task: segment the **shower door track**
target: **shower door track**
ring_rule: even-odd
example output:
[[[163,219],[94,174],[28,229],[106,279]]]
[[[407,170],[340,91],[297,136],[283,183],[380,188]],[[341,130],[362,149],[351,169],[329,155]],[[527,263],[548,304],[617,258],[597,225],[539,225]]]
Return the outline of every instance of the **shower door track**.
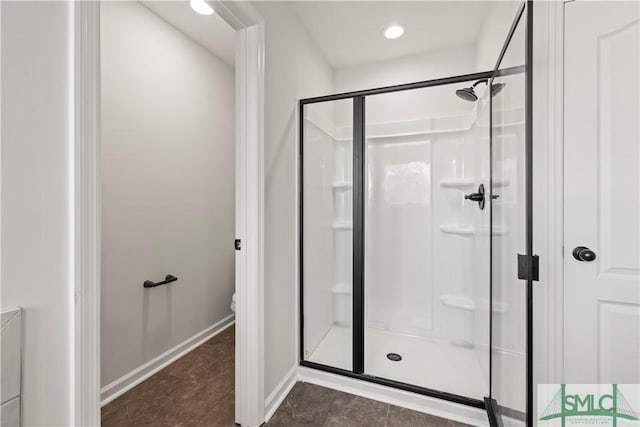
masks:
[[[326,372],[344,376],[368,382],[398,389],[418,394],[436,398],[480,409],[485,409],[485,403],[481,400],[467,397],[455,394],[427,388],[379,377],[365,374],[361,374],[351,371],[326,365],[305,360],[301,360],[300,365],[306,367],[315,369]]]

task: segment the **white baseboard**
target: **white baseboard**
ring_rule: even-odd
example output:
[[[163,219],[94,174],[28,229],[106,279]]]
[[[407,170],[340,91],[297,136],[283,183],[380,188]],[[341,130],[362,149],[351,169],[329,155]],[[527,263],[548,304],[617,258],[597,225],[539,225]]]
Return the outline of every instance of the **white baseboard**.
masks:
[[[298,380],[298,366],[293,366],[290,370],[267,398],[265,402],[265,423],[269,421],[278,408],[282,403]]]
[[[298,367],[297,374],[298,380],[334,389],[352,394],[421,412],[471,425],[484,427],[489,425],[487,415],[485,410],[413,393],[347,377],[305,367]]]
[[[197,334],[186,340],[146,363],[116,380],[105,386],[101,390],[101,405],[102,407],[118,397],[183,356],[235,323],[234,314],[232,314]]]

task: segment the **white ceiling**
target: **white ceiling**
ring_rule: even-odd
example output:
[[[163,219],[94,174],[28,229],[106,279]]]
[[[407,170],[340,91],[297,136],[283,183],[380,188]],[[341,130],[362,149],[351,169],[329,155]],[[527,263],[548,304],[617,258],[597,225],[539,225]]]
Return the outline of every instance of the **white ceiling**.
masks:
[[[206,16],[198,14],[191,9],[187,0],[183,1],[146,1],[140,2],[145,6],[158,15],[167,22],[190,37],[228,64],[233,66],[235,62],[235,32],[219,15],[215,14]]]
[[[489,3],[484,1],[317,1],[296,1],[291,4],[331,65],[336,68],[340,68],[416,54],[435,49],[474,44],[479,34]],[[402,24],[406,30],[404,36],[390,41],[383,36],[384,29],[392,24]]]

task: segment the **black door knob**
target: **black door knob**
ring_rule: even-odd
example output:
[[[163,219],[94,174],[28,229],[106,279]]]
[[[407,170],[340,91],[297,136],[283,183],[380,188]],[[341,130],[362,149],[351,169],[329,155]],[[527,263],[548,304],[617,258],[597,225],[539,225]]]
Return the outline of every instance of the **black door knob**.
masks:
[[[588,248],[583,246],[579,246],[573,249],[573,256],[576,260],[580,261],[589,262],[594,261],[596,258],[596,254]]]

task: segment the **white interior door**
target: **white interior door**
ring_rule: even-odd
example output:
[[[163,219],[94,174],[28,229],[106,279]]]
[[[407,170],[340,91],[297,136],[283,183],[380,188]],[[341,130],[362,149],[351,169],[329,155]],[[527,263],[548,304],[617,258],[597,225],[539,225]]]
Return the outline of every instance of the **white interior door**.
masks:
[[[567,383],[640,383],[640,141],[639,2],[595,2],[579,0],[565,4],[565,199],[564,205],[565,337],[564,372]],[[582,262],[573,256],[574,248],[581,246],[589,248],[581,252]]]

